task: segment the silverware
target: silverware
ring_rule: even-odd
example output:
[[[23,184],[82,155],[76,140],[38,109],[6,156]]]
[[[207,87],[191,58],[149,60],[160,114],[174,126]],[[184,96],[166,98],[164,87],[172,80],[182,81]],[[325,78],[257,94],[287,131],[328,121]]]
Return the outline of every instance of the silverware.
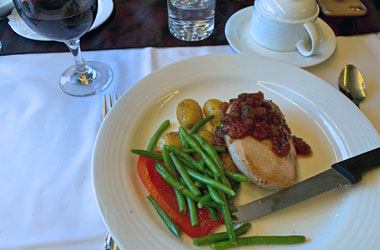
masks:
[[[112,238],[108,232],[105,239],[105,250],[119,250],[118,246],[117,245]]]
[[[359,69],[353,65],[349,64],[344,67],[341,72],[339,78],[339,90],[344,94],[351,100],[359,107],[359,103],[360,103],[366,98],[367,94],[365,83],[364,79]]]
[[[351,184],[355,184],[361,180],[363,174],[375,168],[380,167],[380,147],[334,164],[332,165],[330,169],[319,174],[273,194],[239,207],[237,212],[233,213],[237,218],[237,222],[240,223],[256,219],[271,213],[291,206],[307,199],[335,188]]]
[[[114,103],[116,103],[118,99],[118,95],[116,94],[114,94],[113,99],[112,101],[112,96],[110,93],[108,96],[108,102],[106,95],[104,95],[103,114],[103,119],[104,119],[112,107]],[[108,232],[105,238],[105,250],[119,250],[119,249],[116,243],[112,238],[109,232]],[[120,92],[119,96],[123,95]]]
[[[111,108],[112,108],[114,102],[115,104],[118,99],[117,93],[116,95],[115,93],[112,101],[112,96],[110,93],[108,96],[108,102],[105,94],[104,96],[103,113],[103,119],[105,118]],[[120,92],[119,96],[123,95]]]

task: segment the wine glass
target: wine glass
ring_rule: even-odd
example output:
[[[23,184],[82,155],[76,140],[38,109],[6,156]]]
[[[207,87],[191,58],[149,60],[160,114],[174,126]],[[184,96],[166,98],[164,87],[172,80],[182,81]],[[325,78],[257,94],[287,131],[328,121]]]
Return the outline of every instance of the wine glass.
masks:
[[[105,63],[91,61],[86,63],[82,56],[80,48],[80,37],[89,30],[95,19],[97,11],[98,0],[13,0],[15,6],[19,14],[28,26],[37,33],[47,38],[57,41],[63,42],[67,45],[74,57],[75,65],[66,70],[61,76],[59,82],[61,88],[65,93],[75,96],[86,96],[98,93],[108,87],[112,80],[113,74],[111,69]]]

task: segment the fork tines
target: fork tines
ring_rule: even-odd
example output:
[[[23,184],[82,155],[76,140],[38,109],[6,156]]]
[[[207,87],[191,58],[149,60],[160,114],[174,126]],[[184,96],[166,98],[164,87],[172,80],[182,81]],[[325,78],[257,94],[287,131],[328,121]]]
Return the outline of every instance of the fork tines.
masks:
[[[103,112],[103,119],[104,119],[109,111],[112,107],[113,103],[117,103],[116,102],[118,99],[117,93],[116,95],[115,93],[112,101],[112,96],[110,93],[108,96],[108,103],[107,100],[106,95],[104,95],[104,99]],[[120,92],[119,96],[123,95]]]

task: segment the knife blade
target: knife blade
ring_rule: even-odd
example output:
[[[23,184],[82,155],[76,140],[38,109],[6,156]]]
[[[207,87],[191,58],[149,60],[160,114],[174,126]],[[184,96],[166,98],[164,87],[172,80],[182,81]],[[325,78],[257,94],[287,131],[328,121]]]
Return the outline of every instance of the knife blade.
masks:
[[[380,166],[380,147],[334,164],[330,167],[332,168],[287,188],[265,197],[241,206],[238,206],[238,211],[233,214],[237,217],[236,223],[240,223],[253,220],[288,207],[320,194],[339,187],[354,184],[358,182],[362,179],[363,174],[375,168]]]

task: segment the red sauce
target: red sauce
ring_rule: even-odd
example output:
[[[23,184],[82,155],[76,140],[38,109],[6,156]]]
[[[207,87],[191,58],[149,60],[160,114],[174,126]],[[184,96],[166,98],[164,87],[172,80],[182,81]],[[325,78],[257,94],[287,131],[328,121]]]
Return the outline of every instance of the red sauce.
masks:
[[[247,136],[251,136],[260,141],[267,139],[271,141],[273,146],[272,149],[274,153],[280,157],[286,156],[290,151],[290,146],[289,141],[291,136],[291,132],[285,120],[283,115],[277,105],[270,101],[264,99],[264,96],[262,92],[256,93],[244,93],[239,95],[238,98],[232,99],[228,103],[223,103],[221,107],[223,114],[221,121],[222,125],[216,129],[216,144],[224,145],[224,135],[228,135],[233,139],[238,139]],[[295,145],[297,153],[304,155],[311,153],[311,148],[301,138],[293,137],[293,139],[296,138]],[[230,112],[226,113],[228,108]]]
[[[312,151],[310,146],[301,138],[294,136],[293,137],[293,141],[296,151],[297,155],[306,156],[308,156],[312,154]]]

